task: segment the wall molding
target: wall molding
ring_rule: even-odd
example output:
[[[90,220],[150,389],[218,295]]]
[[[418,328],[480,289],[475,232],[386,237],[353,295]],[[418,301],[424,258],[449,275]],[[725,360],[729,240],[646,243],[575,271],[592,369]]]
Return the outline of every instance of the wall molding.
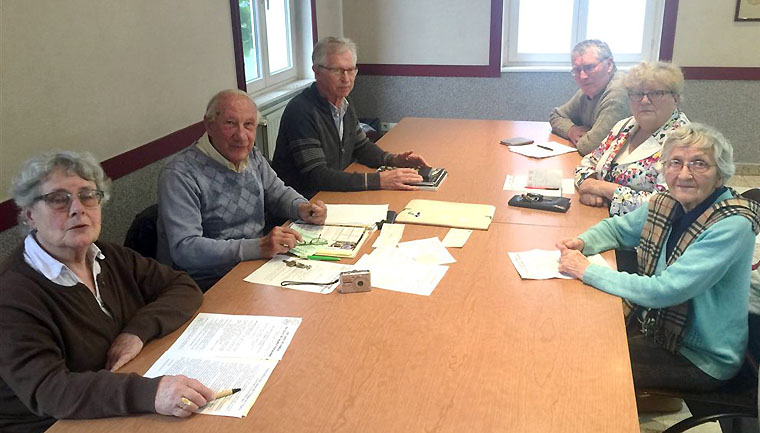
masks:
[[[496,78],[500,77],[501,63],[502,32],[503,0],[491,0],[490,32],[489,43],[489,65],[421,65],[399,64],[358,64],[361,74],[366,75],[399,76],[425,76],[448,77],[485,77]]]

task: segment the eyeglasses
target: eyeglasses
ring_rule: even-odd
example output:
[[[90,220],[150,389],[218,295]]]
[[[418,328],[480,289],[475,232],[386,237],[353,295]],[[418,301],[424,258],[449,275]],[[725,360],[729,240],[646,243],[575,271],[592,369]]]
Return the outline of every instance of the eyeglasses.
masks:
[[[665,95],[672,95],[674,92],[663,90],[653,90],[655,91],[643,92],[628,92],[628,96],[630,101],[635,102],[640,102],[645,95],[649,101],[655,103],[661,101]]]
[[[570,72],[573,77],[578,77],[582,71],[588,75],[601,63],[610,58],[603,58],[595,63],[586,65],[582,65],[577,67],[572,68]]]
[[[538,202],[543,200],[543,196],[542,194],[532,193],[526,193],[521,195],[523,200],[530,202]]]
[[[308,241],[304,241],[296,244],[295,246],[297,247],[304,246],[316,246],[327,245],[328,241],[325,239],[321,238],[321,233],[317,238],[313,238]]]
[[[356,67],[348,69],[328,67],[322,65],[318,65],[318,67],[326,70],[330,72],[334,77],[341,78],[345,73],[350,77],[356,76],[358,72],[358,68]]]
[[[678,159],[672,159],[665,162],[667,170],[677,171],[681,171],[684,165],[687,165],[690,172],[693,173],[703,173],[710,169],[713,165],[710,164],[702,160],[698,160],[690,161],[687,163]]]
[[[71,205],[73,194],[67,191],[61,190],[57,190],[46,194],[35,197],[34,200],[42,200],[54,210],[66,210]],[[86,189],[81,189],[76,194],[78,199],[83,206],[93,208],[99,205],[102,201],[104,197],[104,192],[100,190]]]

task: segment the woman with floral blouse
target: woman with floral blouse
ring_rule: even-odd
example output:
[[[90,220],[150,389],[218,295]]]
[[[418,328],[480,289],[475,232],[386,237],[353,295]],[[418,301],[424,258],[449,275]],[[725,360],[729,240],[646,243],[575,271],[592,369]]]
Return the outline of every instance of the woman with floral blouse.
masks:
[[[596,150],[584,157],[581,163],[575,170],[575,183],[579,191],[581,203],[591,206],[609,206],[610,216],[625,214],[646,203],[653,192],[667,190],[663,174],[663,168],[660,159],[663,144],[670,131],[690,122],[678,108],[684,77],[679,67],[665,62],[642,62],[632,68],[623,79],[623,85],[627,91],[633,116],[619,121]]]

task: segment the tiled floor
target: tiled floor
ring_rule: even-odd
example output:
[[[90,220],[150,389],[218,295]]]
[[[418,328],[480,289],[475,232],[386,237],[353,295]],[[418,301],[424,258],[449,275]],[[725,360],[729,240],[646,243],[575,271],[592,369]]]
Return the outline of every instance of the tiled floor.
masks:
[[[657,433],[661,432],[680,421],[691,416],[686,405],[683,405],[682,410],[677,413],[657,414],[659,413],[645,414],[641,414],[639,417],[640,429],[641,433]],[[722,433],[721,428],[717,422],[711,422],[691,429],[688,433]]]
[[[752,188],[760,188],[760,176],[734,176],[729,180],[728,185],[733,188],[740,193]]]

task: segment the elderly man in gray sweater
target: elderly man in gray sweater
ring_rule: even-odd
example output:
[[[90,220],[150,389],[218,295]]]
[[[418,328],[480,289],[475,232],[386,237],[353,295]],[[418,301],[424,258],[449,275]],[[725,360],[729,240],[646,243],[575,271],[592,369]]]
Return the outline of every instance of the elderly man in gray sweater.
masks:
[[[246,92],[238,90],[225,90],[214,96],[209,102],[204,119],[206,133],[196,142],[173,157],[159,175],[159,210],[157,255],[159,260],[189,273],[205,291],[240,261],[259,259],[286,252],[301,240],[301,235],[287,227],[275,227],[265,236],[265,208],[270,214],[315,224],[323,224],[326,218],[326,206],[321,200],[311,204],[300,194],[280,180],[254,144],[257,124],[257,108]]]
[[[611,51],[606,43],[599,40],[585,40],[577,44],[571,52],[572,66],[571,73],[580,89],[564,104],[553,109],[550,115],[550,121],[552,132],[570,141],[578,150],[581,155],[586,155],[596,149],[617,121],[630,116],[630,110],[625,89],[620,85]]]

